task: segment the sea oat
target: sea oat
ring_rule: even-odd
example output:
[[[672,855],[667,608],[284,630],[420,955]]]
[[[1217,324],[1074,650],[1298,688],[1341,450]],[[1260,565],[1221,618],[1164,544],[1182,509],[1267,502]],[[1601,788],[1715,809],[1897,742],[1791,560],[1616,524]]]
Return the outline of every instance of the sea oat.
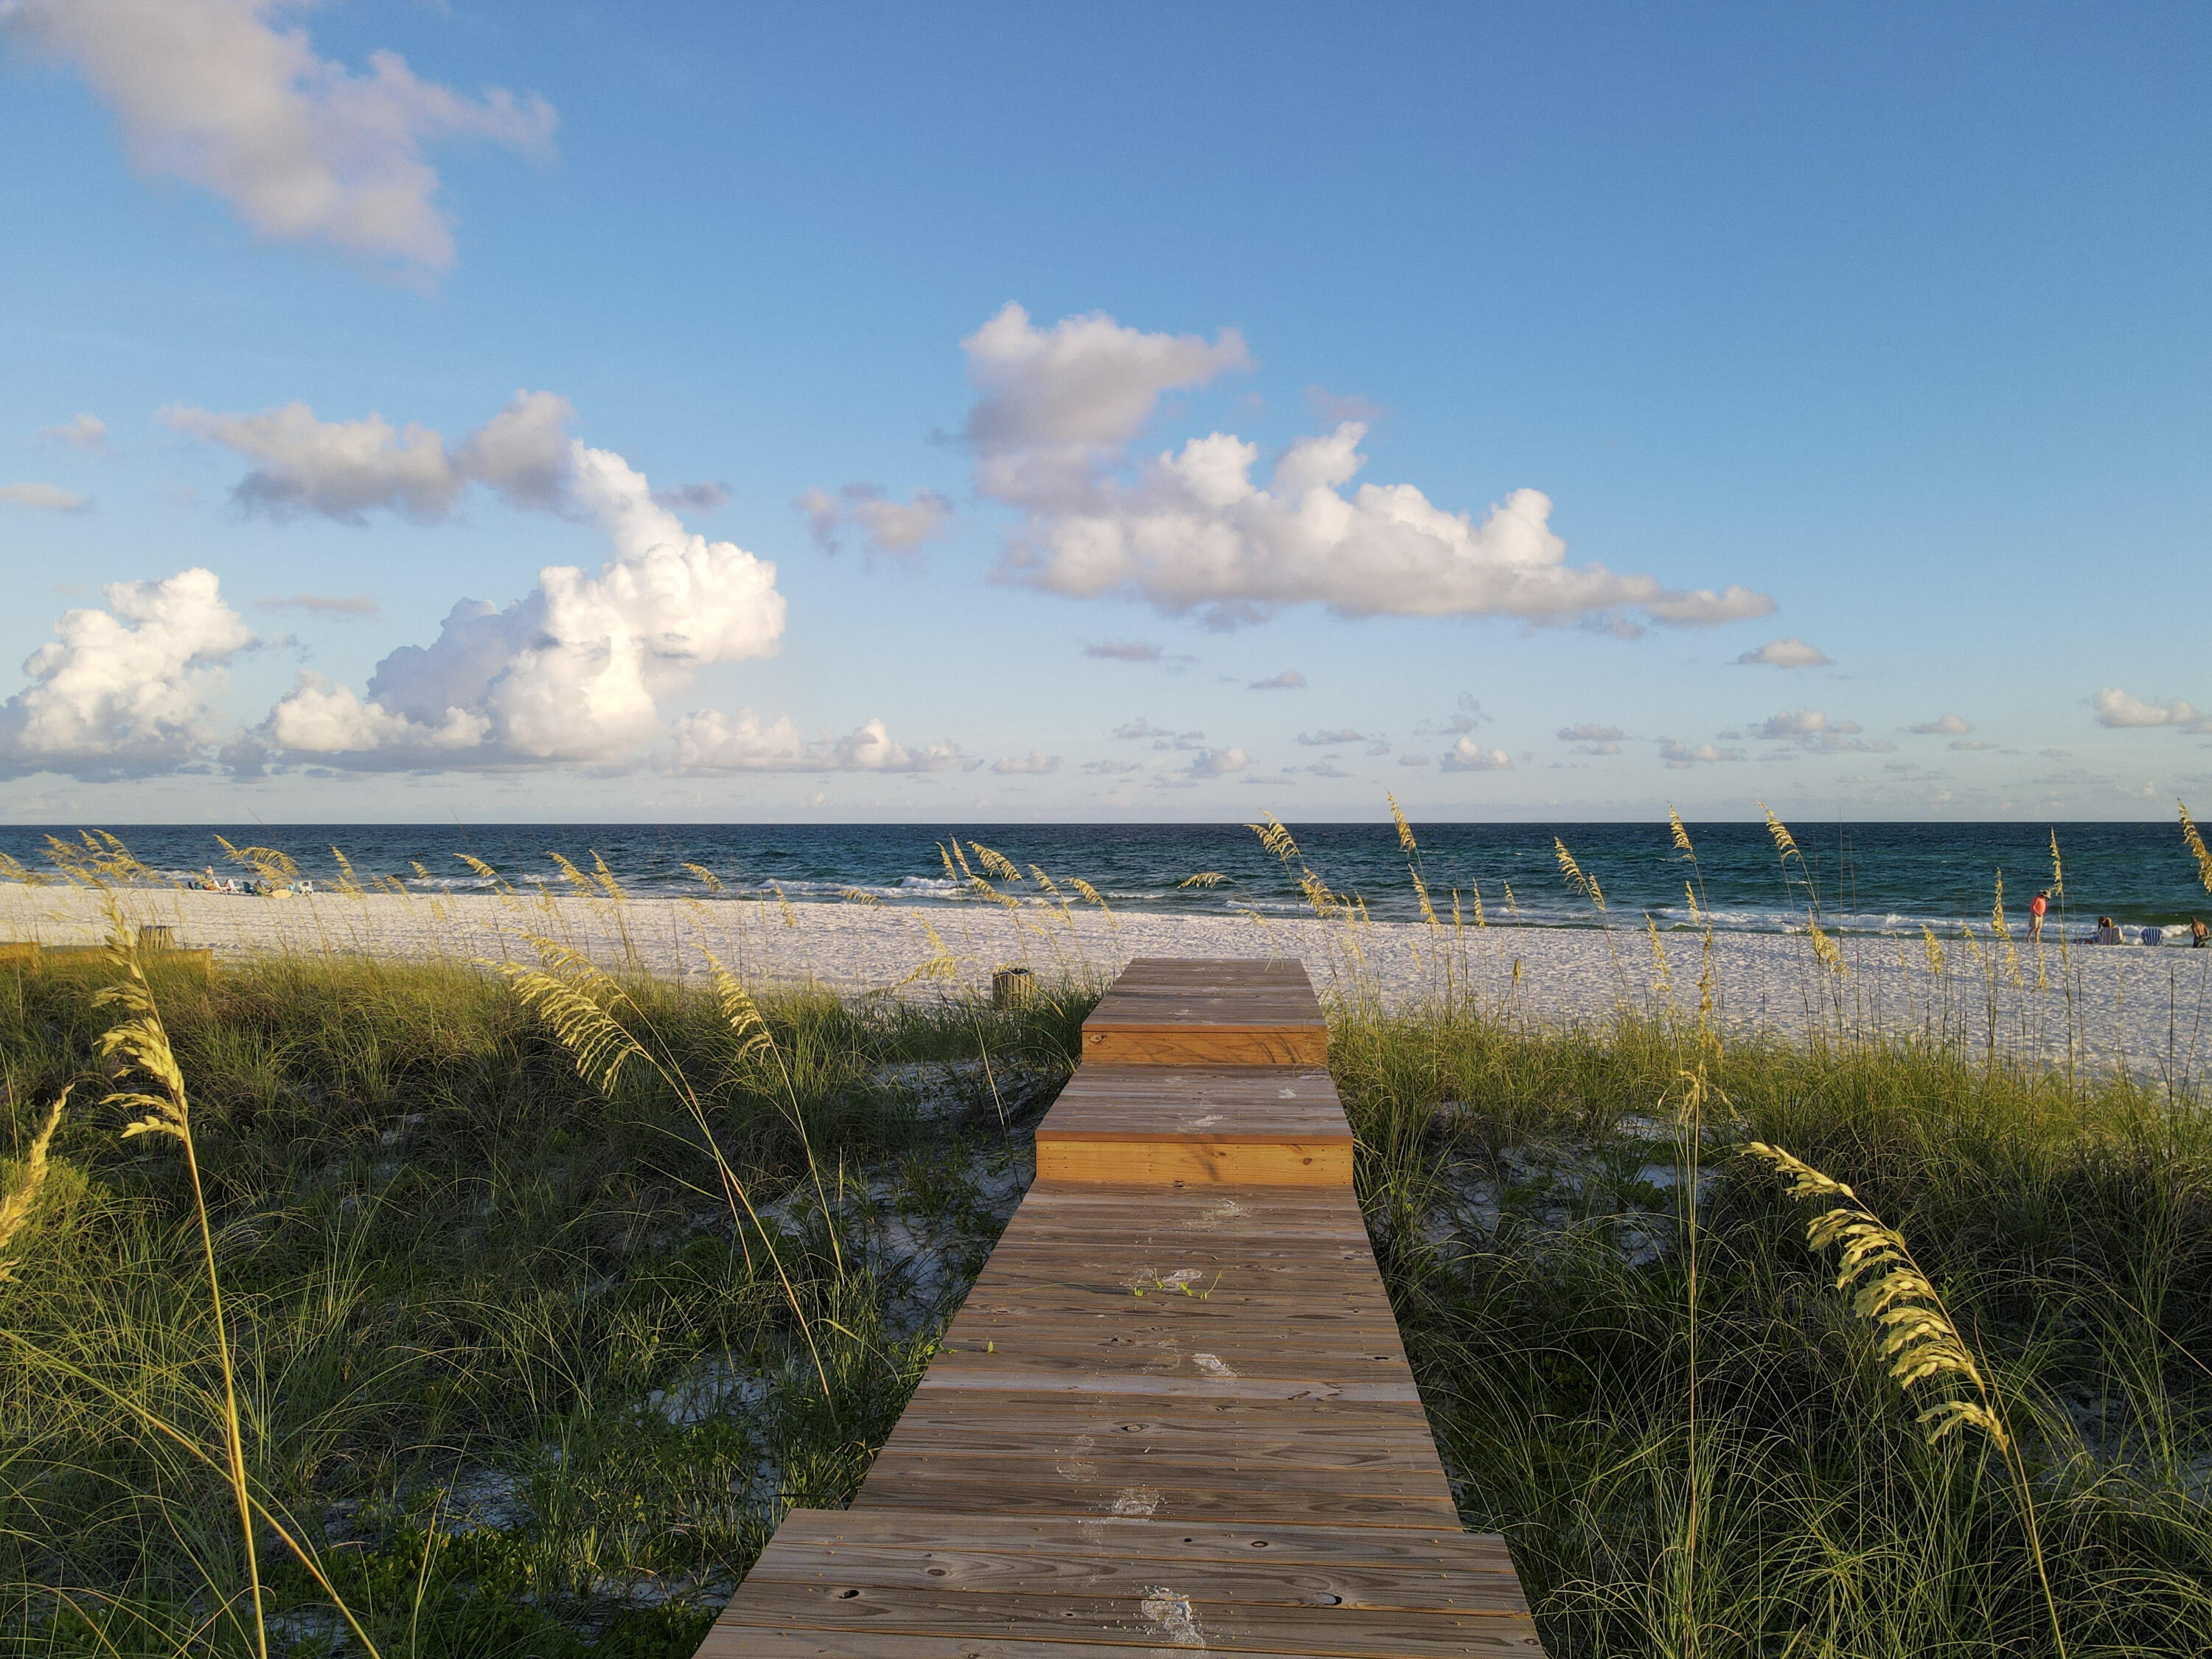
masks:
[[[0,1198],[0,1250],[4,1250],[29,1222],[48,1179],[48,1149],[62,1119],[70,1091],[65,1086],[53,1105],[43,1127],[29,1145],[21,1178],[13,1191]],[[14,1261],[0,1255],[0,1283],[13,1276]]]

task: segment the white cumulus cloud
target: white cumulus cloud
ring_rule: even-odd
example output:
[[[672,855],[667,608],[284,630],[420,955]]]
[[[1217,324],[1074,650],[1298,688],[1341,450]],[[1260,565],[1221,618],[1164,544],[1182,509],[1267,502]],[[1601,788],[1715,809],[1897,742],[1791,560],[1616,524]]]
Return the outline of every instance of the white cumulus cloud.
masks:
[[[1923,735],[1963,736],[1975,730],[1972,723],[1954,713],[1946,712],[1935,720],[1914,725],[1905,728],[1911,734]]]
[[[1368,741],[1363,734],[1353,729],[1347,727],[1334,730],[1324,729],[1313,732],[1300,732],[1293,740],[1301,745],[1320,747],[1336,747]]]
[[[1657,740],[1660,757],[1669,769],[1683,769],[1702,764],[1741,762],[1745,757],[1744,751],[1738,748],[1721,748],[1711,744],[1691,744],[1676,739],[1662,738]]]
[[[1237,746],[1219,749],[1205,749],[1199,750],[1189,765],[1186,775],[1193,779],[1209,779],[1224,776],[1244,771],[1250,763],[1246,751]]]
[[[1441,757],[1439,765],[1443,771],[1461,772],[1500,770],[1510,769],[1513,763],[1510,755],[1501,749],[1482,747],[1469,738],[1461,737]]]
[[[305,9],[295,0],[7,0],[0,5],[0,31],[27,50],[70,64],[116,112],[131,160],[145,172],[180,179],[220,195],[255,232],[275,240],[322,242],[381,266],[416,276],[447,269],[455,253],[451,228],[436,200],[440,180],[423,152],[440,139],[475,138],[540,154],[549,147],[556,117],[544,98],[494,88],[474,99],[417,77],[395,52],[372,52],[365,74],[319,57],[303,27],[280,26],[288,15]]]
[[[1754,731],[1753,736],[1770,739],[1793,740],[1824,733],[1854,734],[1861,729],[1856,723],[1843,721],[1832,722],[1823,711],[1800,709],[1778,714],[1769,718]]]
[[[1250,366],[1241,336],[1226,330],[1214,339],[1140,332],[1095,313],[1039,330],[1020,307],[1010,305],[963,343],[980,397],[967,422],[978,493],[1022,510],[1025,520],[1011,540],[1000,577],[1071,597],[1127,596],[1224,628],[1260,619],[1285,606],[1317,603],[1344,615],[1502,615],[1563,623],[1629,607],[1659,623],[1692,626],[1766,614],[1771,599],[1744,588],[1669,589],[1654,577],[1565,564],[1565,544],[1549,526],[1551,500],[1535,489],[1518,489],[1480,520],[1437,507],[1413,485],[1349,484],[1366,464],[1358,447],[1368,428],[1358,419],[1296,441],[1273,464],[1264,487],[1253,477],[1258,446],[1219,431],[1146,459],[1133,448],[1164,392],[1205,385],[1223,371]]]
[[[683,690],[700,667],[772,653],[781,639],[786,612],[773,566],[728,542],[708,542],[654,501],[645,477],[614,453],[573,443],[567,462],[567,496],[608,533],[614,556],[593,574],[571,566],[544,567],[532,592],[501,610],[483,600],[456,604],[431,645],[401,647],[379,664],[353,716],[333,700],[355,696],[342,688],[299,688],[276,707],[265,730],[278,749],[374,765],[404,763],[413,750],[435,750],[447,764],[617,761],[635,757],[660,737],[658,702]]]
[[[482,744],[491,732],[490,718],[480,712],[450,706],[435,723],[411,720],[376,702],[365,702],[349,688],[302,672],[295,688],[274,708],[264,731],[270,744],[278,750],[317,756],[383,751],[417,759],[426,756],[467,750]]]
[[[110,583],[102,587],[107,607],[71,609],[57,622],[54,639],[41,646],[23,665],[31,685],[0,706],[0,767],[13,774],[52,769],[89,779],[154,773],[194,760],[219,737],[219,704],[228,685],[225,665],[255,641],[242,618],[222,600],[216,574],[196,567],[161,580]]]
[[[2189,703],[2177,699],[2160,703],[2146,701],[2118,688],[2106,687],[2099,690],[2092,701],[2098,723],[2111,729],[2167,727],[2194,734],[2212,731],[2212,714],[2198,710]]]
[[[1062,761],[1059,756],[1048,756],[1039,750],[1032,750],[1026,757],[1004,757],[994,762],[989,769],[995,774],[1011,775],[1042,775],[1058,771]]]
[[[1893,753],[1896,746],[1884,740],[1863,738],[1861,726],[1856,722],[1832,719],[1822,711],[1801,709],[1772,715],[1751,732],[1753,738],[1793,743],[1808,750],[1827,753]]]
[[[1771,641],[1753,650],[1746,651],[1735,659],[1737,665],[1763,665],[1785,668],[1794,668],[1827,665],[1831,660],[1825,653],[1802,638],[1792,637]]]

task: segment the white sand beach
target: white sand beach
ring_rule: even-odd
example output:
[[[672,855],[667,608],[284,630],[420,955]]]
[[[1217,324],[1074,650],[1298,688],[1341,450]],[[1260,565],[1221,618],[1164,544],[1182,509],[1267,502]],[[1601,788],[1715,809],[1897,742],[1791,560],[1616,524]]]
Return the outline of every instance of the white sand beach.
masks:
[[[492,961],[536,957],[532,938],[553,939],[604,963],[685,977],[704,974],[708,951],[756,984],[815,983],[843,994],[926,997],[976,991],[1001,965],[1028,964],[1042,978],[1107,981],[1133,956],[1299,957],[1322,995],[1413,1009],[1449,994],[1522,1020],[1595,1024],[1664,1007],[1694,1017],[1706,968],[1703,937],[1682,931],[1662,936],[1663,964],[1648,935],[1637,930],[1504,927],[1434,931],[1416,924],[1107,915],[1091,906],[1001,908],[983,902],[936,908],[715,900],[320,894],[278,899],[177,890],[132,889],[116,893],[130,922],[169,925],[179,945],[210,947],[221,961],[282,952]],[[1807,938],[1722,933],[1713,936],[1711,975],[1717,1013],[1729,1032],[1802,1040],[1817,1030],[1834,1038],[1947,1036],[1977,1050],[2066,1064],[2100,1070],[2118,1066],[2180,1090],[2198,1087],[2212,1061],[2212,951],[2051,945],[2008,958],[1994,941],[1945,940],[1939,975],[1921,939],[1845,939],[1843,975],[1821,969]],[[65,945],[97,943],[108,927],[101,895],[76,887],[0,885],[0,939]]]

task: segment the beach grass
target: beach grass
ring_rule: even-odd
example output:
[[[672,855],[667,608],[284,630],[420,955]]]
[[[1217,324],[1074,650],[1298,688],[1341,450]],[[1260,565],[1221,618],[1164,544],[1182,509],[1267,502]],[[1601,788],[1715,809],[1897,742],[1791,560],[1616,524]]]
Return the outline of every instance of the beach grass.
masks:
[[[289,958],[215,975],[152,970],[152,988],[193,1095],[196,1139],[233,1352],[226,1376],[187,1170],[170,1147],[118,1136],[119,1113],[79,1104],[60,1129],[0,1310],[0,1644],[16,1652],[256,1653],[246,1545],[203,1452],[223,1445],[226,1382],[234,1381],[255,1500],[302,1542],[382,1654],[686,1653],[788,1504],[846,1502],[926,1361],[934,1328],[982,1261],[1024,1177],[1024,1128],[1073,1059],[1083,1003],[938,1010],[794,994],[759,1005],[781,1065],[736,1053],[712,997],[642,981],[629,992],[695,1091],[703,1118],[647,1071],[589,1086],[550,1026],[494,978],[456,966]],[[0,1054],[14,1146],[27,1147],[63,1087],[94,1099],[109,1080],[93,971],[0,974]],[[349,1641],[326,1591],[258,1528],[272,1651]],[[723,1169],[745,1178],[759,1218],[732,1223]]]
[[[146,1081],[104,1049],[121,959],[0,963],[0,1651],[14,1653],[503,1655],[686,1655],[788,1506],[848,1501],[1028,1177],[1030,1130],[1069,1070],[1101,974],[1057,962],[1032,1006],[1003,1010],[946,981],[928,998],[653,977],[634,956],[591,964],[553,939],[514,965],[293,952],[207,970],[151,954],[139,963],[191,1104],[191,1160],[167,1134],[121,1135]],[[1508,1536],[1553,1655],[2198,1654],[2212,1650],[2212,1138],[2201,1097],[2164,1079],[2007,1060],[1962,1018],[1870,1040],[1748,1041],[1705,1017],[1622,1002],[1609,1023],[1547,1022],[1469,953],[1484,901],[1416,890],[1431,932],[1430,1000],[1411,1007],[1362,988],[1362,908],[1306,867],[1287,830],[1260,828],[1336,933],[1331,1062],[1356,1133],[1360,1197],[1465,1522]],[[1848,1188],[1808,1210],[1754,1143]],[[975,861],[1003,892],[1019,879],[979,847]],[[1844,977],[1808,942],[1808,984]],[[619,911],[618,881],[578,873]]]

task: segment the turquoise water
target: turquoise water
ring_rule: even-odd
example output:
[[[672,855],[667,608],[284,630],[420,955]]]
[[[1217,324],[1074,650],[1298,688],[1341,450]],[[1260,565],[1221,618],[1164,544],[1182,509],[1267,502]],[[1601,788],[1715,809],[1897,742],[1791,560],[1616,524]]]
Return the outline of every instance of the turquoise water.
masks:
[[[634,894],[706,894],[685,864],[712,869],[732,895],[830,902],[855,890],[891,902],[933,905],[972,902],[947,876],[939,848],[952,838],[994,848],[1023,866],[1090,881],[1113,906],[1134,911],[1204,915],[1249,907],[1272,914],[1304,908],[1296,881],[1243,825],[453,825],[137,826],[123,836],[137,857],[168,876],[228,869],[215,836],[286,850],[318,884],[336,880],[332,846],[343,850],[362,878],[387,874],[419,890],[476,890],[489,884],[460,860],[462,852],[483,860],[519,888],[560,881],[555,851],[587,866],[595,850]],[[1845,933],[1891,933],[1987,922],[1997,872],[2003,872],[2008,921],[2024,928],[2027,899],[2051,883],[2050,826],[2028,824],[1792,825],[1803,857],[1784,873],[1763,824],[1691,824],[1696,865],[1674,853],[1665,824],[1416,824],[1425,871],[1442,908],[1456,889],[1469,915],[1477,889],[1492,921],[1584,926],[1595,913],[1562,882],[1552,843],[1557,836],[1602,890],[1613,920],[1689,927],[1684,882],[1702,883],[1704,904],[1723,931],[1771,933],[1799,927],[1816,896],[1823,926]],[[2069,933],[2081,934],[2104,912],[2130,927],[2212,916],[2212,902],[2172,823],[2057,824],[2064,866]],[[1418,913],[1395,831],[1388,823],[1290,825],[1313,870],[1338,891],[1360,895],[1378,920],[1412,920]],[[46,829],[0,828],[0,849],[33,866],[46,863]],[[1227,878],[1212,889],[1179,889],[1177,883],[1202,870]]]

